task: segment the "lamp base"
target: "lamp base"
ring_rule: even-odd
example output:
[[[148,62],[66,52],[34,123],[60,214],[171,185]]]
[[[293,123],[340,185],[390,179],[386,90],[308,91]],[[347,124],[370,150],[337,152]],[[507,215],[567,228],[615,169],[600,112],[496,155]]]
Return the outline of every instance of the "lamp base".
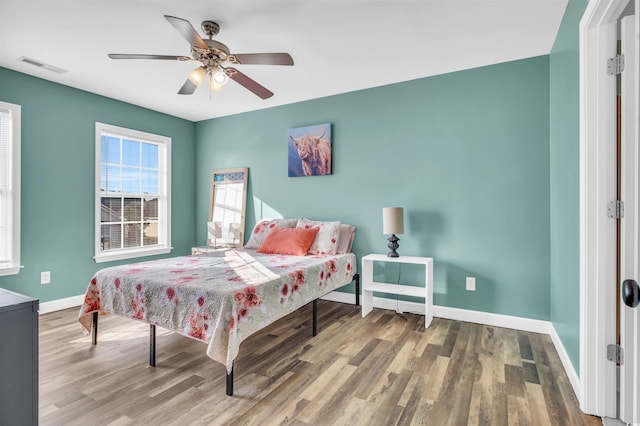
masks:
[[[398,240],[399,242],[399,238],[397,238],[395,234],[392,234],[392,236],[388,238],[389,243],[388,247],[391,251],[386,255],[389,257],[399,257],[399,255],[396,251],[399,247]]]

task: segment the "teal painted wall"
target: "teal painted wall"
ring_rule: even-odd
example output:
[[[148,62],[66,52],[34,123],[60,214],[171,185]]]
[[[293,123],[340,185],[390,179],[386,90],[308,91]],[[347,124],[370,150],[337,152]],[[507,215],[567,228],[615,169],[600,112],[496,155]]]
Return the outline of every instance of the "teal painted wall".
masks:
[[[172,255],[188,254],[195,238],[194,217],[195,195],[194,181],[195,143],[195,125],[191,122],[9,70],[0,67],[0,100],[22,105],[22,159],[21,262],[24,267],[18,275],[0,277],[0,286],[37,298],[42,302],[83,294],[92,275],[98,269],[117,264],[113,262],[96,264],[92,258],[94,254],[95,125],[97,121],[172,137],[172,241],[174,248]],[[51,285],[40,285],[41,271],[51,271]]]
[[[194,123],[0,68],[0,99],[23,106],[23,146],[22,269],[20,275],[0,278],[0,285],[47,301],[82,294],[87,280],[98,268],[111,265],[93,262],[93,133],[95,120],[173,137],[173,200],[172,219],[174,254],[185,254],[193,244],[204,242],[210,171],[214,168],[250,166],[248,231],[260,217],[277,216],[341,220],[358,226],[354,250],[359,257],[369,252],[386,252],[386,239],[381,233],[381,208],[392,204],[406,207],[406,232],[401,237],[401,253],[436,258],[435,304],[541,319],[550,319],[549,280],[549,58],[544,56],[206,121]],[[334,175],[321,177],[288,178],[286,172],[286,129],[321,122],[334,123]],[[416,284],[422,279],[416,271],[391,269],[389,274]],[[476,276],[478,292],[464,291],[464,277]],[[52,271],[52,285],[39,285],[39,272]]]
[[[395,205],[405,207],[405,234],[400,236],[400,254],[435,258],[435,304],[545,320],[550,320],[549,131],[549,56],[527,59],[205,121],[196,123],[196,241],[201,244],[205,242],[211,169],[249,166],[249,198],[246,230],[248,234],[257,219],[270,216],[303,217],[320,220],[339,220],[357,226],[354,250],[359,258],[367,253],[386,253],[386,237],[382,233],[382,207]],[[287,178],[287,129],[326,122],[333,122],[333,176]],[[418,283],[420,279],[408,267],[388,274]],[[465,276],[477,277],[477,292],[465,291]]]
[[[550,56],[550,225],[551,259],[550,263],[551,277],[551,320],[576,371],[579,372],[580,330],[579,233],[579,22],[587,5],[587,0],[570,0]]]

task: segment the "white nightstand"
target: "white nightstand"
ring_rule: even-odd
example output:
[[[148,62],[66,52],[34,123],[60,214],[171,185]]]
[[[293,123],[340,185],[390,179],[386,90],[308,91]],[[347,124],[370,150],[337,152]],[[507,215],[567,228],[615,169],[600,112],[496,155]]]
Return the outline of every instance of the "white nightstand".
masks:
[[[401,256],[396,258],[392,258],[382,254],[372,254],[362,257],[362,317],[366,316],[373,308],[373,291],[408,296],[421,297],[425,299],[425,327],[429,326],[433,318],[433,259],[424,257]],[[420,264],[425,265],[425,286],[421,287],[387,283],[373,282],[373,262],[386,262],[412,264]]]

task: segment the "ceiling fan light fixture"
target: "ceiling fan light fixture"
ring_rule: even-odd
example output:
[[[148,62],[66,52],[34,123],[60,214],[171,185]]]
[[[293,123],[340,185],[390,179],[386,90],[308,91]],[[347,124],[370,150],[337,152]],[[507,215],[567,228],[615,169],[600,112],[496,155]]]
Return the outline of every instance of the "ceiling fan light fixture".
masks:
[[[228,81],[228,77],[224,71],[220,68],[215,68],[210,70],[209,75],[209,85],[211,91],[218,91],[222,90],[224,86]]]
[[[188,79],[197,87],[200,85],[206,75],[206,69],[203,67],[199,67],[195,69],[188,75]]]
[[[212,73],[209,76],[209,85],[210,91],[221,91],[223,88],[223,86],[216,83],[215,79]]]
[[[213,91],[218,92],[222,90],[223,88],[223,86],[218,85],[212,80],[210,83],[210,90]]]
[[[216,85],[221,87],[225,85],[228,81],[229,79],[226,73],[222,69],[218,68],[218,69],[214,70],[212,74],[212,83]]]

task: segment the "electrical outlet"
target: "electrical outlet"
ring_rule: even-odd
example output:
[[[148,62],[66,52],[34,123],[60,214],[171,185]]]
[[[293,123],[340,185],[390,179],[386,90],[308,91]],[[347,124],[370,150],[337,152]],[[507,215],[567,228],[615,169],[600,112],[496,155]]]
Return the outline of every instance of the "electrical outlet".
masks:
[[[471,291],[476,291],[476,281],[474,277],[466,277],[466,290]]]
[[[49,284],[51,281],[50,271],[44,271],[46,272],[41,272],[41,284]]]

